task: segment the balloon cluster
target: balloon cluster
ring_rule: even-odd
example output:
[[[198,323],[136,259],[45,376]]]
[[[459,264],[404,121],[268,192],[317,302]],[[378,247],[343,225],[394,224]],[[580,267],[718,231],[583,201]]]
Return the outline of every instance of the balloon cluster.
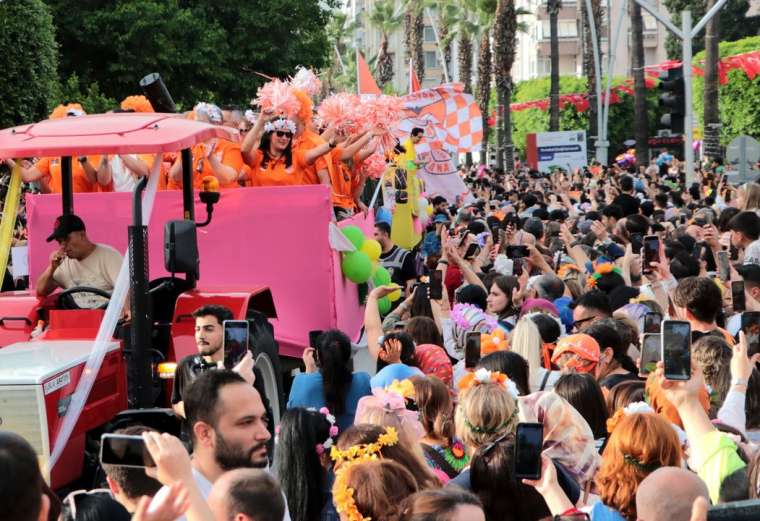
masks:
[[[357,251],[343,252],[341,267],[343,275],[350,281],[358,284],[372,282],[373,287],[385,286],[391,284],[391,276],[387,269],[380,265],[379,261],[382,250],[380,243],[373,239],[367,239],[360,227],[350,225],[342,228],[343,235],[354,245]],[[381,298],[378,302],[380,313],[384,315],[390,311],[391,303],[401,298],[401,290],[397,290],[386,297]]]

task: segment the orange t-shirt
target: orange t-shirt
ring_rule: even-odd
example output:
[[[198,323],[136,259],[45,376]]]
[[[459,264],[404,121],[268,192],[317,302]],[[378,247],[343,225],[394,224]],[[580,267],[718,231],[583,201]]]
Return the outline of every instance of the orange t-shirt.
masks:
[[[342,147],[337,147],[330,153],[333,163],[333,169],[334,175],[331,175],[332,195],[332,205],[347,209],[354,209],[355,205],[353,197],[353,189],[355,185],[353,173],[346,163],[339,159],[345,149]]]
[[[323,170],[327,170],[331,181],[336,174],[330,151],[328,153],[318,158],[313,165],[304,165],[303,184],[319,184],[319,179],[317,172]],[[310,130],[305,130],[301,135],[294,139],[293,146],[294,153],[298,150],[304,154],[309,150],[325,143],[325,140],[321,138],[318,134]]]
[[[287,186],[307,184],[303,180],[304,165],[303,154],[301,151],[294,152],[292,156],[292,163],[290,167],[286,167],[284,156],[269,159],[265,167],[262,166],[264,158],[264,153],[260,150],[255,150],[254,164],[248,165],[250,170],[249,179],[247,185],[255,187],[272,186]]]
[[[236,171],[239,176],[243,166],[243,160],[240,148],[240,144],[224,139],[218,139],[214,153],[220,162],[224,165],[230,167]],[[195,145],[192,149],[193,185],[194,189],[201,189],[203,177],[215,175],[212,167],[205,155],[206,148],[203,142]],[[167,189],[182,189],[182,184],[181,180],[175,181],[170,178],[167,184]],[[240,186],[235,178],[232,182],[224,184],[220,183],[220,189],[232,188],[236,188]],[[181,154],[177,154],[176,162],[181,160]]]
[[[53,158],[47,157],[39,160],[35,165],[38,170],[43,174],[43,177],[48,177],[47,183],[51,193],[62,193],[61,161],[61,157]],[[82,165],[76,157],[72,157],[72,188],[74,193],[89,192],[94,192],[98,191],[98,182],[91,183],[87,178]],[[102,158],[99,155],[88,156],[88,161],[96,171]]]

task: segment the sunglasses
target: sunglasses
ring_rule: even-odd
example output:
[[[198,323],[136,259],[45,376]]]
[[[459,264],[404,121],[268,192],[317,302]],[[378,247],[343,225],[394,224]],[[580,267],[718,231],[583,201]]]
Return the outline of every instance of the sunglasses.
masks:
[[[288,132],[280,131],[275,131],[276,136],[281,138],[285,137],[290,138],[292,138],[292,134]]]
[[[596,318],[595,316],[591,316],[578,320],[579,321],[574,321],[573,328],[574,331],[580,330],[580,327],[585,323]]]

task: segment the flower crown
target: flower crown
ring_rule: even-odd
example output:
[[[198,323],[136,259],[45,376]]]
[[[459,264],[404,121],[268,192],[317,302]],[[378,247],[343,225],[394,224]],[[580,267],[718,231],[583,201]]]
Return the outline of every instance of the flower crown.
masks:
[[[332,415],[327,407],[321,407],[318,412],[323,415],[330,424],[328,438],[323,442],[316,445],[315,449],[318,455],[320,456],[330,449],[334,446],[335,437],[339,434],[339,429],[337,425],[335,425],[336,419],[334,415]]]
[[[257,120],[256,115],[251,109],[247,109],[244,114],[244,118],[252,125],[256,125],[255,124]]]
[[[560,279],[564,280],[573,272],[577,273],[581,273],[581,269],[577,265],[573,264],[564,264],[560,266],[557,274]]]
[[[484,384],[495,383],[505,390],[516,399],[520,395],[514,382],[504,374],[497,371],[491,371],[484,368],[481,368],[476,371],[469,373],[463,377],[458,386],[461,391],[468,389],[472,387]]]
[[[481,356],[485,356],[491,353],[499,351],[504,351],[508,350],[508,343],[505,332],[501,327],[497,327],[488,334],[481,334]]]
[[[394,379],[390,385],[386,387],[386,391],[395,393],[402,397],[406,400],[410,400],[414,401],[416,396],[414,386],[411,380],[407,379],[401,380]]]
[[[655,413],[654,409],[647,403],[642,401],[637,402],[632,402],[624,408],[618,409],[612,417],[608,418],[606,422],[607,432],[611,434],[622,419],[626,416],[633,414],[639,413],[643,414],[648,413]]]
[[[395,446],[398,442],[398,435],[396,429],[392,427],[387,427],[385,432],[378,437],[377,441],[373,443],[354,445],[343,451],[334,446],[331,449],[330,455],[332,460],[336,463],[362,461],[377,459],[377,455],[384,446]]]
[[[468,329],[483,321],[489,330],[493,329],[498,326],[496,319],[487,315],[479,308],[472,304],[455,304],[451,312],[451,317],[456,326],[462,329]]]
[[[354,498],[354,489],[348,486],[347,479],[348,468],[357,462],[353,462],[343,466],[336,472],[333,490],[333,501],[337,512],[341,515],[341,519],[348,521],[371,521],[371,518],[363,516],[356,505]]]
[[[617,267],[610,263],[604,263],[596,266],[595,271],[592,275],[588,277],[587,282],[587,286],[590,290],[596,287],[599,279],[604,275],[610,273],[616,273],[622,276],[622,271]]]
[[[295,123],[288,119],[280,118],[275,120],[267,122],[264,126],[264,132],[268,133],[278,131],[287,131],[291,133],[291,134],[295,134],[297,129]]]

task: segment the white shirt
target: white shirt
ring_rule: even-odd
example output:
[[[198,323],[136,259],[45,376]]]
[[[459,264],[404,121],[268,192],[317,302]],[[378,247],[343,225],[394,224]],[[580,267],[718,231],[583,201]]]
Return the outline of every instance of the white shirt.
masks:
[[[745,251],[743,264],[760,264],[760,240],[756,240],[749,245]]]

